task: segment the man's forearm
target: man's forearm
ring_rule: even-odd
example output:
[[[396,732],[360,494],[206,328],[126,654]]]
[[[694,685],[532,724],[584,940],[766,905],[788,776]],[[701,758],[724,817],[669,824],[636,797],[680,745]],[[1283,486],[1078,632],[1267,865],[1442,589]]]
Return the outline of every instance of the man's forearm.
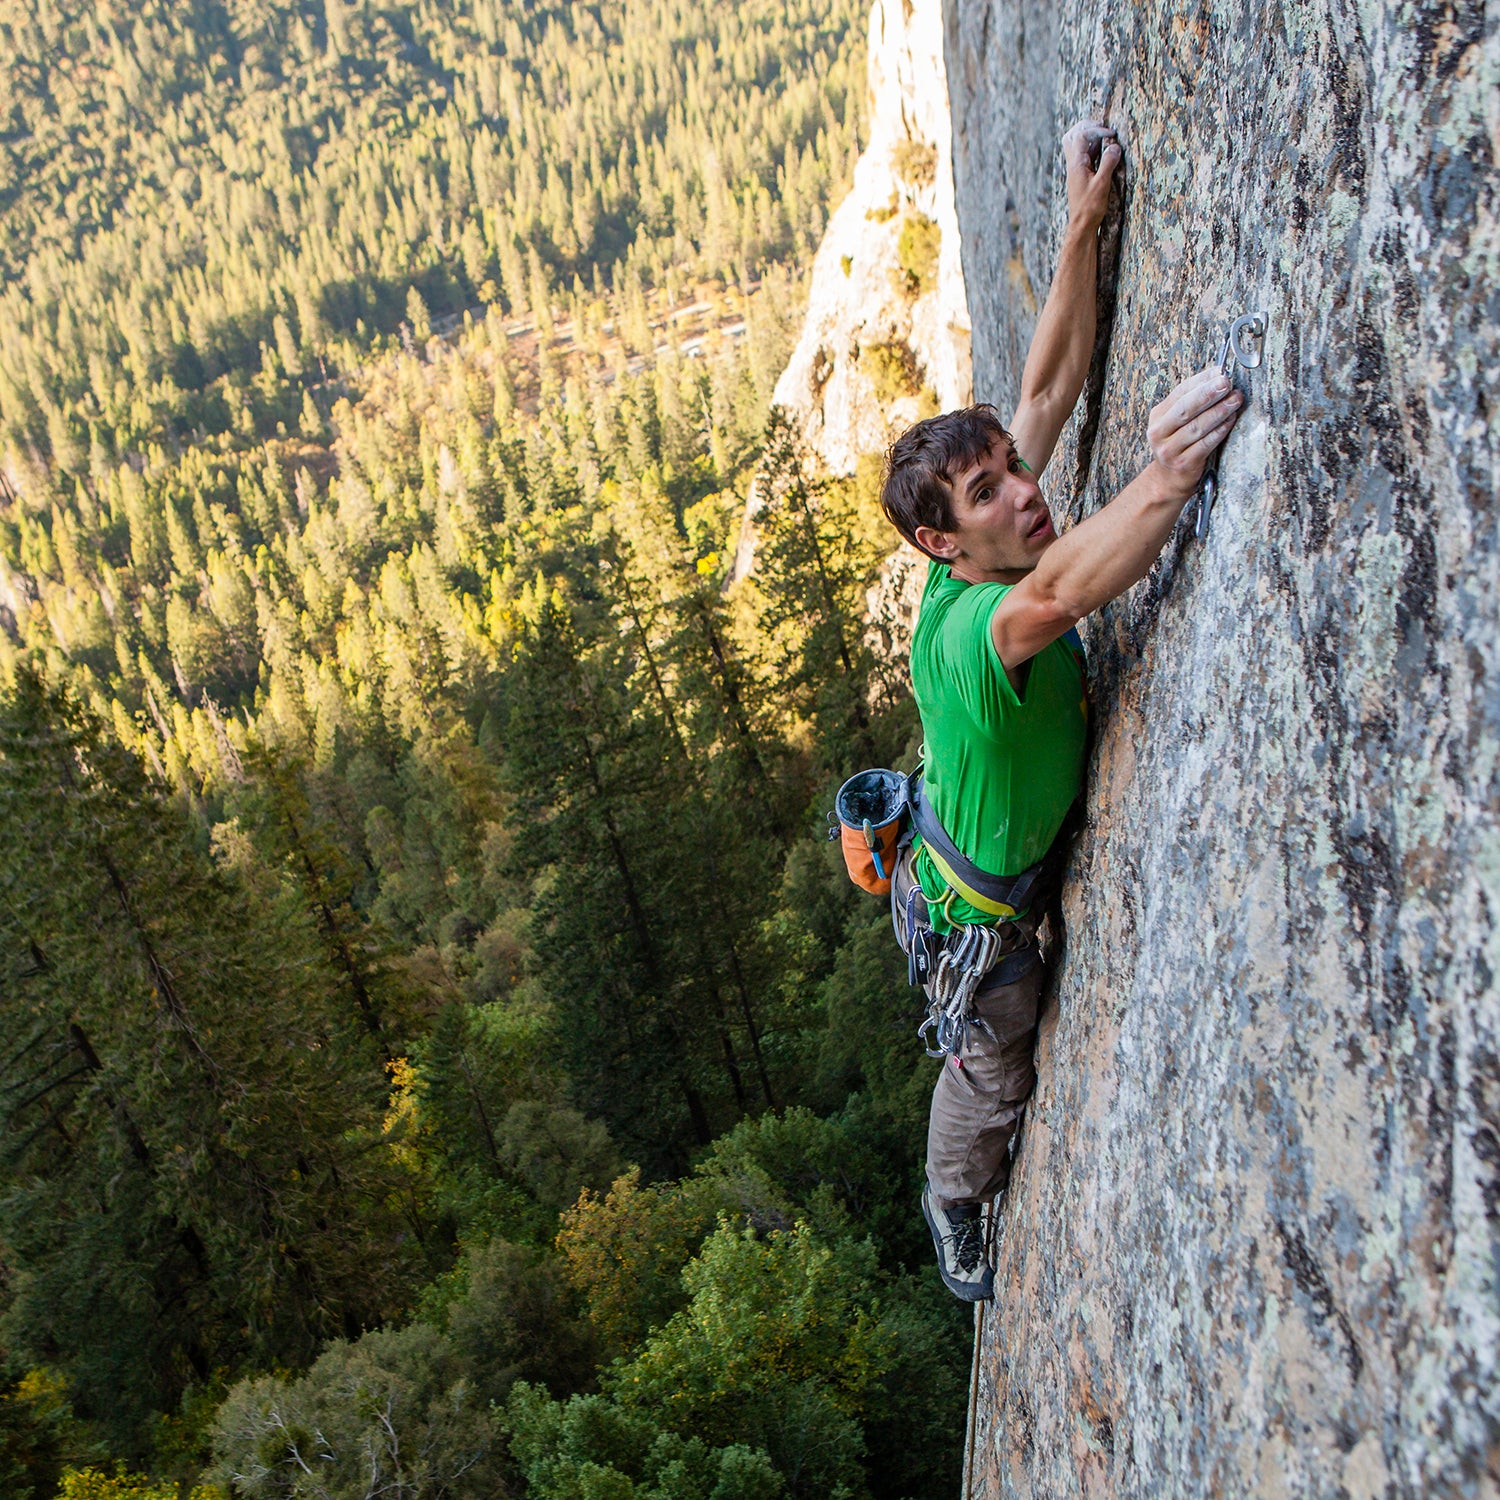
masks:
[[[1196,490],[1209,455],[1224,441],[1244,402],[1225,374],[1210,366],[1180,384],[1153,409],[1148,427],[1153,457],[1147,468],[1110,503],[1053,541],[1036,564],[997,604],[990,625],[995,648],[1007,670],[1016,668],[1082,618],[1124,592],[1148,573],[1188,500]]]
[[[1049,548],[1020,588],[1031,583],[1039,595],[1056,603],[1061,613],[1079,619],[1122,593],[1146,575],[1166,541],[1185,504],[1196,491],[1207,459],[1226,437],[1243,405],[1243,397],[1223,373],[1211,366],[1182,383],[1153,409],[1148,429],[1154,459],[1112,502],[1068,531]]]
[[[1086,377],[1095,339],[1098,250],[1098,232],[1092,228],[1082,228],[1070,223],[1066,232],[1051,286],[1034,334],[1022,376],[1021,404],[1043,407],[1051,413],[1060,412],[1058,430],[1076,404]]]
[[[1038,475],[1049,462],[1059,436],[1080,395],[1088,370],[1095,338],[1098,230],[1070,221],[1047,298],[1033,336],[1022,378],[1021,398],[1011,424],[1017,452]]]
[[[1040,594],[1056,602],[1059,612],[1076,622],[1126,591],[1148,574],[1194,490],[1153,462],[1108,504],[1060,537],[1043,557],[1030,579]]]
[[[1068,223],[1049,290],[1033,336],[1022,377],[1020,397],[1011,425],[1017,451],[1035,473],[1041,474],[1077,401],[1086,378],[1095,339],[1099,227],[1105,215],[1114,178],[1123,156],[1113,129],[1098,121],[1084,120],[1070,130],[1062,141],[1067,175]]]
[[[991,635],[998,655],[1007,669],[1016,668],[1091,612],[1121,594],[1146,575],[1170,533],[1192,491],[1154,462],[1105,507],[1065,533],[1050,546],[1036,567],[999,602],[991,619]]]

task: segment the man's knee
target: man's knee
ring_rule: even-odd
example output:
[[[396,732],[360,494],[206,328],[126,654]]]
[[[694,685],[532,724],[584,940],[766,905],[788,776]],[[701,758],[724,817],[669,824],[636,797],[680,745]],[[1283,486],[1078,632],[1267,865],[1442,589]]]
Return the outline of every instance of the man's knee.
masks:
[[[987,1201],[1003,1191],[1009,1178],[1009,1148],[1024,1109],[1024,1099],[1008,1099],[998,1090],[984,1090],[968,1075],[970,1070],[948,1059],[934,1091],[928,1130],[926,1174],[935,1198],[945,1209],[955,1204]]]
[[[1040,966],[1013,983],[978,992],[974,1002],[969,1046],[965,1050],[963,1062],[978,1086],[1008,1099],[1024,1099],[1034,1086],[1035,1075],[1033,1063],[1043,978]]]

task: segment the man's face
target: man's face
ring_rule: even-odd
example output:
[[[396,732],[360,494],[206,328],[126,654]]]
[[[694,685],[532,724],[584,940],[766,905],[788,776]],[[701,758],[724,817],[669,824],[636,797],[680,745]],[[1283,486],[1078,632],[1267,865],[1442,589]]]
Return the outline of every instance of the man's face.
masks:
[[[982,456],[954,476],[951,503],[954,527],[946,532],[919,527],[917,539],[948,563],[954,576],[969,582],[1016,582],[1035,567],[1040,557],[1056,538],[1049,511],[1036,480],[1007,439],[996,439]]]

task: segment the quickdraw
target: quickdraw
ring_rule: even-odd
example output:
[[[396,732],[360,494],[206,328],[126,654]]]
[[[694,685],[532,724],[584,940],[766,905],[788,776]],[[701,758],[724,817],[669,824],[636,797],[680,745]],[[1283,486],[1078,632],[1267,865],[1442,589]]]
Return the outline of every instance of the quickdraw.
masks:
[[[1248,370],[1260,367],[1264,354],[1264,339],[1269,327],[1269,313],[1246,313],[1232,321],[1221,348],[1219,366],[1221,375],[1230,373],[1231,361]],[[1195,530],[1196,537],[1201,540],[1207,536],[1209,520],[1217,492],[1220,449],[1211,454],[1200,483]],[[1252,350],[1246,348],[1246,339],[1256,340],[1258,346]]]
[[[930,1057],[961,1056],[965,1049],[971,1027],[983,1027],[985,1023],[972,1015],[972,1000],[979,985],[993,965],[1001,940],[998,931],[986,924],[968,924],[956,930],[956,942],[951,936],[939,956],[927,985],[929,1010],[917,1032]]]

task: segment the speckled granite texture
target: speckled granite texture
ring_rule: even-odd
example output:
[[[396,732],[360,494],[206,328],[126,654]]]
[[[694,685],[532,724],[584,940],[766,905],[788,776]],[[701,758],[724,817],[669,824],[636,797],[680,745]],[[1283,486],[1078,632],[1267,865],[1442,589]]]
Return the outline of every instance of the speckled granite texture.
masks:
[[[1263,307],[1273,325],[1249,410],[1228,445],[1210,538],[1200,545],[1182,528],[1152,578],[1093,620],[1088,635],[1099,717],[1087,818],[1066,900],[1067,956],[1041,1035],[1039,1084],[1001,1234],[998,1299],[984,1326],[974,1494],[994,1497],[1181,1496],[1420,1497],[1500,1493],[1500,1024],[1493,977],[1500,968],[1500,634],[1498,630],[1500,10],[1493,5],[1199,4],[946,0],[945,44],[976,395],[1010,403],[1064,215],[1056,142],[1071,117],[1103,109],[1123,131],[1130,174],[1120,216],[1114,322],[1083,406],[1044,482],[1057,511],[1092,512],[1144,462],[1148,408],[1216,347],[1231,316]]]

